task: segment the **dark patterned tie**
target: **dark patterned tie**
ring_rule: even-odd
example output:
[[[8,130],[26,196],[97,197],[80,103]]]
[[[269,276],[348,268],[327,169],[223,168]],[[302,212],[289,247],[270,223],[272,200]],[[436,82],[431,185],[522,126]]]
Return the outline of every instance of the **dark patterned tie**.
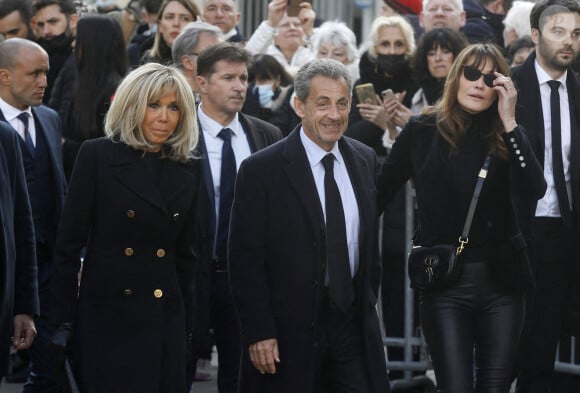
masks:
[[[342,203],[338,187],[335,181],[333,172],[334,162],[334,154],[328,154],[321,160],[325,170],[324,184],[325,192],[326,220],[326,245],[327,265],[329,281],[329,297],[331,305],[339,311],[346,312],[352,304],[354,300],[354,292],[350,268],[346,232],[345,217]]]
[[[221,164],[220,187],[219,213],[217,230],[216,253],[221,260],[227,258],[227,244],[229,225],[231,207],[233,202],[235,178],[236,176],[236,164],[234,152],[231,145],[232,129],[225,128],[220,131],[218,135],[224,142],[222,147]]]
[[[31,156],[34,157],[35,155],[35,149],[29,130],[29,117],[28,113],[24,112],[22,112],[16,117],[23,123],[24,127],[24,135],[25,143]]]
[[[568,228],[572,228],[572,219],[564,173],[562,150],[561,127],[560,112],[559,81],[552,80],[547,82],[551,89],[550,101],[551,113],[552,154],[552,160],[553,174],[560,210],[561,217],[564,223]]]

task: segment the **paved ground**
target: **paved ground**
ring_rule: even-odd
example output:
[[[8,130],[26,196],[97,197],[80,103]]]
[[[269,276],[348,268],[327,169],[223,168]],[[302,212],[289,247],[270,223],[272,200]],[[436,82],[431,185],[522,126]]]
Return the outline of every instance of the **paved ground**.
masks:
[[[218,393],[216,380],[217,378],[217,368],[215,364],[212,364],[211,371],[212,376],[210,380],[202,382],[198,381],[194,382],[192,389],[190,393]],[[22,393],[22,384],[6,383],[4,380],[0,385],[0,393]]]

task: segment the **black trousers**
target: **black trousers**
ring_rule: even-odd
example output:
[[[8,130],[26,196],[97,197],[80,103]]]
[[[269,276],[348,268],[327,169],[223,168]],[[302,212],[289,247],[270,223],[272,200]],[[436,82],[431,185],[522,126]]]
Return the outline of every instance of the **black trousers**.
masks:
[[[359,314],[354,306],[346,314],[334,310],[329,304],[327,292],[322,297],[321,307],[317,324],[315,343],[315,383],[314,392],[327,393],[371,393],[368,370],[366,364],[362,326]]]
[[[573,232],[564,226],[560,218],[536,218],[533,226],[532,263],[536,284],[536,291],[528,295],[527,301],[529,305],[522,339],[520,365],[517,386],[517,393],[545,393],[550,392],[550,385],[553,372],[556,348],[561,332],[563,318],[568,306],[568,292],[570,285],[570,278],[575,257],[574,253],[575,241]]]
[[[422,292],[420,302],[421,324],[430,350],[439,392],[443,393],[507,393],[510,387],[511,377],[524,317],[525,302],[523,293],[507,293],[495,284],[486,262],[470,262],[462,264],[463,270],[460,280],[449,288]],[[476,376],[474,382],[474,357]]]

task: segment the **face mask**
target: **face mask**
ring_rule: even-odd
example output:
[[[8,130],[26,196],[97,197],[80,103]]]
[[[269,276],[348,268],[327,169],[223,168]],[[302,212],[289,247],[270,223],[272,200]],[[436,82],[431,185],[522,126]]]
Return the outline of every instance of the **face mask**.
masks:
[[[63,50],[67,50],[73,48],[71,47],[72,37],[66,32],[61,34],[50,39],[51,40],[45,39],[39,39],[38,42],[49,54]]]
[[[263,85],[257,85],[259,97],[260,106],[265,107],[270,104],[274,95],[273,86],[272,84],[265,84]]]
[[[384,72],[388,73],[389,75],[394,76],[401,72],[408,63],[406,55],[403,54],[399,55],[390,54],[388,55],[384,55],[378,54],[376,62],[379,68]]]

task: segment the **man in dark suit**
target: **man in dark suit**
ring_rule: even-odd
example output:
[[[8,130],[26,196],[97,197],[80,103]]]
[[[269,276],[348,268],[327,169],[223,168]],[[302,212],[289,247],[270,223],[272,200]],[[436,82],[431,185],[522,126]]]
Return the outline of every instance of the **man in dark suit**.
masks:
[[[388,386],[383,347],[375,305],[381,275],[377,241],[376,180],[376,157],[372,149],[343,135],[346,129],[351,102],[352,82],[345,67],[334,60],[322,59],[305,64],[298,72],[294,84],[296,95],[294,106],[303,123],[285,139],[244,160],[238,173],[230,227],[229,250],[229,271],[232,290],[241,325],[243,349],[240,392],[312,393],[321,391],[338,392],[388,392]]]
[[[211,321],[218,353],[218,389],[220,393],[233,393],[237,392],[241,346],[239,329],[227,276],[227,242],[229,222],[229,214],[233,198],[233,189],[236,172],[241,162],[252,153],[273,143],[282,137],[279,129],[261,120],[240,113],[244,102],[247,86],[250,54],[232,43],[221,43],[206,49],[199,54],[197,61],[197,83],[201,97],[198,113],[200,129],[200,153],[202,157],[203,178],[200,194],[199,211],[200,233],[200,265],[209,270],[210,309]]]
[[[574,0],[541,0],[533,7],[530,17],[535,53],[531,54],[522,66],[514,70],[513,79],[519,89],[516,115],[518,123],[526,129],[531,146],[544,168],[544,174],[548,187],[545,195],[531,208],[536,211],[534,221],[519,223],[532,229],[532,264],[536,285],[535,291],[530,291],[526,305],[527,314],[521,344],[521,356],[517,392],[549,392],[556,349],[568,303],[568,292],[570,288],[572,272],[577,261],[577,237],[580,220],[580,84],[570,65],[577,52],[580,33],[580,4]]]
[[[38,332],[38,336],[30,350],[31,370],[23,392],[54,391],[55,387],[46,348],[50,332],[47,322],[48,310],[48,295],[52,256],[60,214],[64,203],[65,181],[62,165],[61,134],[61,124],[57,113],[50,109],[41,105],[46,84],[49,62],[47,53],[36,43],[21,38],[13,38],[0,43],[0,119],[9,123],[17,134],[22,154],[28,191],[30,197],[36,242],[36,255],[38,267],[38,282],[40,305],[40,317],[35,320]]]
[[[36,334],[33,316],[38,314],[38,298],[36,276],[36,261],[34,249],[34,232],[29,199],[23,167],[21,154],[16,135],[8,124],[0,121],[0,225],[3,229],[0,233],[0,267],[1,271],[0,290],[0,356],[0,380],[4,377],[8,368],[9,350],[11,344],[10,337],[15,348],[21,350],[29,348]]]

